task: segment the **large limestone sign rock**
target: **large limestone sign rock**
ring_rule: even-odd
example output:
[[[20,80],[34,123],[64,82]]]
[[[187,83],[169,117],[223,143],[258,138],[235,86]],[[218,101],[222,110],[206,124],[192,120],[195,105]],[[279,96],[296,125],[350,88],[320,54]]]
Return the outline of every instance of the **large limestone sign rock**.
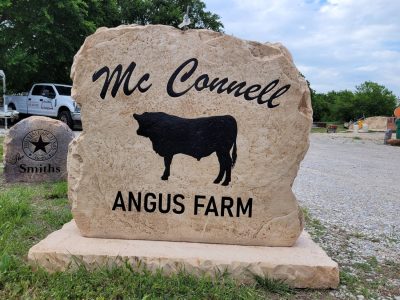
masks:
[[[4,141],[4,174],[7,182],[34,182],[55,181],[62,180],[67,178],[67,158],[68,146],[74,137],[74,133],[63,122],[46,117],[34,116],[23,120],[19,122],[10,129]]]
[[[72,69],[73,96],[81,106],[84,132],[71,144],[68,158],[69,190],[73,214],[80,232],[87,237],[181,241],[273,246],[293,246],[303,228],[302,215],[291,187],[309,144],[308,135],[313,120],[308,87],[296,68],[288,51],[279,44],[264,44],[245,41],[220,33],[204,30],[181,31],[167,26],[122,26],[114,29],[101,28],[87,39],[75,57]]]

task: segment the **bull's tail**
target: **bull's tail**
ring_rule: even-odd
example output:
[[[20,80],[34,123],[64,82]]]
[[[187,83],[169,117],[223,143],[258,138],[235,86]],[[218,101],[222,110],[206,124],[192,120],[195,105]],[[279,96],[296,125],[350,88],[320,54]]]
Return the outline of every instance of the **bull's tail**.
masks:
[[[234,167],[236,162],[237,157],[237,153],[236,138],[233,145],[232,158],[232,168]]]

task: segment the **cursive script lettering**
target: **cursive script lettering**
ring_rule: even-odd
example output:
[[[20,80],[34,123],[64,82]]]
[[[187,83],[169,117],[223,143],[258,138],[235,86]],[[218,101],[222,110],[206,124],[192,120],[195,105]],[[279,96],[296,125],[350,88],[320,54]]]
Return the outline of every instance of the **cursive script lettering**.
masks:
[[[122,70],[122,66],[123,65],[119,64],[110,75],[110,69],[106,66],[102,68],[93,74],[92,79],[93,82],[97,81],[103,74],[107,74],[100,94],[100,98],[104,99],[111,83],[111,82],[116,74],[116,78],[113,87],[111,91],[111,96],[115,97],[123,81],[124,81],[123,91],[125,95],[130,95],[137,89],[142,93],[144,93],[150,88],[152,84],[150,84],[147,86],[141,86],[144,82],[149,80],[150,74],[148,73],[144,74],[133,88],[129,88],[129,85],[132,74],[136,66],[136,62],[132,62],[125,71],[121,77]]]
[[[12,165],[15,165],[16,163],[24,158],[24,156],[19,154],[18,152],[11,160],[7,160],[7,164],[8,163]]]
[[[194,74],[198,66],[198,60],[195,58],[191,58],[186,61],[177,68],[170,78],[167,85],[167,92],[170,97],[179,97],[185,94],[193,88],[198,91],[201,91],[205,89],[212,91],[216,90],[218,94],[224,93],[231,94],[235,97],[243,96],[245,100],[250,101],[256,99],[258,104],[262,104],[266,103],[269,108],[277,107],[280,103],[274,104],[273,100],[285,94],[289,89],[291,85],[286,85],[273,92],[271,96],[264,98],[268,93],[275,89],[279,83],[279,79],[275,79],[269,83],[261,90],[262,86],[258,84],[251,85],[246,88],[247,82],[245,81],[241,82],[233,81],[229,83],[229,78],[226,77],[222,79],[216,78],[210,81],[209,74],[202,74],[196,78],[193,84],[183,90],[179,91],[175,84],[180,82],[183,83],[189,80]],[[188,66],[189,70],[185,71]]]
[[[167,83],[166,90],[169,96],[174,98],[183,96],[188,92],[193,89],[199,92],[206,90],[220,94],[224,93],[231,94],[235,97],[242,97],[249,102],[256,99],[258,104],[266,104],[268,108],[273,108],[279,106],[279,103],[274,103],[274,100],[285,94],[290,88],[290,84],[279,87],[280,79],[275,79],[263,86],[259,84],[248,85],[246,81],[239,82],[235,80],[230,81],[228,77],[220,78],[212,78],[207,74],[201,74],[196,77],[195,73],[198,67],[199,63],[196,58],[190,58],[181,64],[171,75]],[[121,63],[111,72],[108,66],[104,66],[92,75],[92,81],[95,82],[105,74],[104,82],[99,96],[104,100],[111,85],[111,95],[114,99],[122,85],[123,87],[123,93],[129,97],[136,89],[141,93],[146,93],[152,85],[151,83],[146,85],[150,78],[150,73],[143,74],[133,87],[130,84],[131,78],[136,66],[136,62],[131,62],[124,72]]]

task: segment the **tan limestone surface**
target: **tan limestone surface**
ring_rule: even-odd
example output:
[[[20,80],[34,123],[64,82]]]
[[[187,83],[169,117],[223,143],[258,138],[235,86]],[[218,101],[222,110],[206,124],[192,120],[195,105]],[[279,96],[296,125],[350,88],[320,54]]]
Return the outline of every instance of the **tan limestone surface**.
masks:
[[[250,282],[255,274],[283,280],[292,286],[299,288],[337,288],[339,281],[339,273],[337,263],[330,259],[320,247],[314,243],[307,233],[303,232],[293,247],[272,247],[228,245],[197,243],[157,241],[86,238],[81,236],[75,222],[71,221],[60,230],[52,233],[46,238],[30,249],[28,256],[31,263],[40,265],[49,271],[63,271],[69,268],[76,268],[79,264],[83,264],[89,269],[93,269],[103,266],[124,265],[128,261],[136,270],[145,265],[149,270],[154,271],[161,268],[167,273],[176,272],[183,268],[192,274],[197,275],[208,274],[213,276],[219,272],[228,271],[232,277],[242,282]]]
[[[368,126],[369,130],[380,131],[385,131],[387,130],[387,126],[388,118],[383,116],[376,116],[374,117],[369,117],[365,119],[365,123],[369,125]]]
[[[5,137],[4,144],[4,174],[6,182],[49,182],[67,179],[67,156],[69,143],[73,140],[74,136],[73,132],[67,125],[60,121],[46,117],[40,116],[33,116],[22,120],[10,128]]]
[[[83,133],[71,143],[68,157],[69,185],[69,198],[72,203],[72,212],[82,235],[89,237],[179,241],[274,246],[293,246],[303,229],[303,217],[291,188],[301,162],[308,148],[312,114],[309,92],[306,82],[297,70],[287,49],[279,44],[264,44],[241,40],[225,34],[204,30],[181,31],[168,26],[122,26],[110,29],[101,28],[87,38],[75,57],[71,73],[73,84],[72,95],[81,107]],[[232,181],[226,186],[212,183],[220,170],[216,153],[198,160],[188,155],[178,154],[173,157],[169,180],[160,180],[164,167],[164,159],[153,150],[151,140],[137,134],[138,123],[132,116],[146,112],[162,112],[179,117],[192,119],[201,117],[231,115],[237,121],[237,160],[232,172]],[[166,86],[174,71],[191,57],[198,60],[197,70],[186,81],[182,78],[189,67],[182,71],[173,85],[176,90],[184,91],[202,74],[207,73],[210,79],[227,77],[229,81],[246,82],[246,88],[257,83],[263,87],[276,80],[280,83],[262,99],[267,99],[279,88],[290,84],[289,90],[271,103],[277,107],[269,108],[267,103],[258,104],[256,99],[249,101],[240,96],[203,89],[199,92],[193,88],[180,97],[171,97],[167,92]],[[151,86],[145,93],[137,89],[130,95],[124,94],[124,72],[132,61],[136,64],[128,87],[133,88],[145,72],[149,74],[149,80],[142,83],[142,87]],[[167,209],[168,194],[183,195],[184,213],[173,213],[172,208],[180,208],[172,203],[168,213],[160,213],[158,200],[161,194],[163,207]],[[94,74],[106,66],[110,69],[110,86],[104,98],[99,97],[107,74],[94,81]],[[144,212],[143,198],[146,193],[152,193],[157,197],[156,212]],[[221,197],[229,197],[234,200],[233,217],[229,216],[228,211],[221,217]],[[245,203],[252,198],[252,215],[243,214],[237,217],[238,197]],[[142,194],[141,212],[134,208],[128,209],[130,191],[135,198]],[[127,210],[118,207],[112,211],[119,190]],[[196,195],[203,195],[202,206],[195,215],[194,200]],[[205,214],[212,196],[218,211]],[[118,77],[122,83],[114,98],[110,93]],[[120,63],[123,67],[120,76],[111,73]]]
[[[377,131],[386,131],[387,129],[388,121],[388,117],[382,116],[377,116],[373,117],[369,117],[364,120],[364,121],[368,126],[368,130]],[[349,127],[350,131],[354,129],[354,124],[351,124]]]

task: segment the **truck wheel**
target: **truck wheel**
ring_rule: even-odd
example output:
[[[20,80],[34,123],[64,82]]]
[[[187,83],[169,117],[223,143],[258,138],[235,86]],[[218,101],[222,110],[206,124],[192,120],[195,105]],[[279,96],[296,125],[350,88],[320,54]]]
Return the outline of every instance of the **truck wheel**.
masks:
[[[59,112],[58,117],[57,116],[58,120],[59,120],[66,124],[72,129],[73,129],[73,121],[72,119],[69,111],[64,111],[66,110]]]

